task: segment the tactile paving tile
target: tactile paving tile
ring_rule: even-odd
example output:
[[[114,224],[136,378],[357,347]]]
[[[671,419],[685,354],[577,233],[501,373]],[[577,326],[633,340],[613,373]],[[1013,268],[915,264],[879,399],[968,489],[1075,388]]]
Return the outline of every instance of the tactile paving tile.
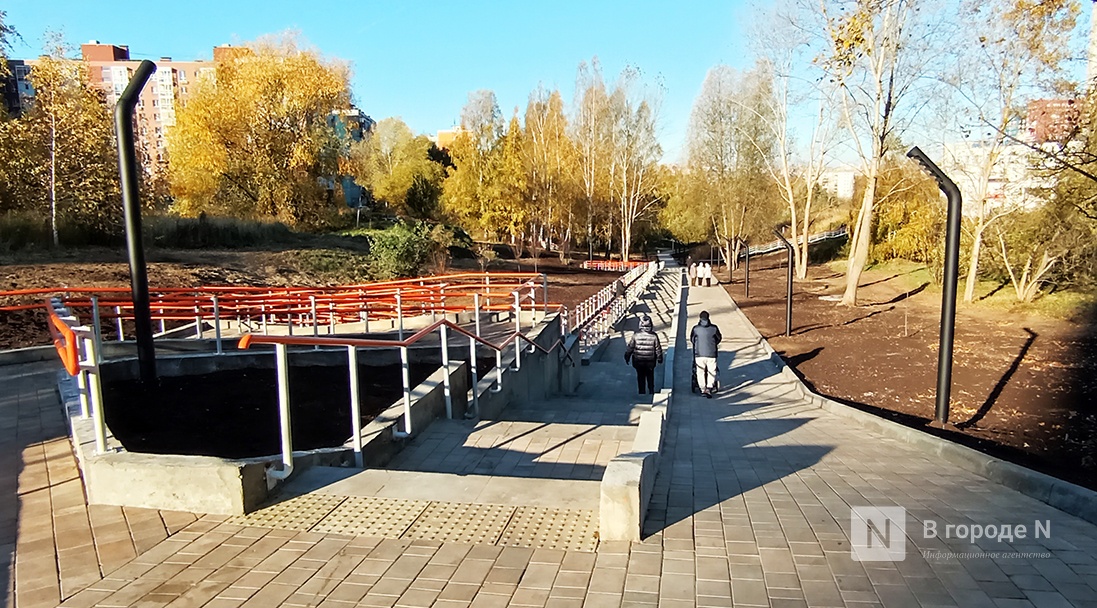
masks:
[[[227,523],[237,525],[307,531],[345,501],[345,497],[322,494],[306,494],[280,502],[268,506],[246,515],[230,517]]]
[[[461,503],[433,502],[404,534],[404,538],[411,538],[444,542],[456,542],[468,544],[493,544],[497,543],[504,529],[511,520],[516,507],[510,506]]]
[[[563,509],[524,506],[516,508],[515,512],[497,544],[511,546],[587,551],[593,552],[597,547],[595,511],[589,510]]]
[[[424,511],[430,503],[426,501],[371,497],[349,497],[312,528],[312,532],[330,533],[390,538],[397,538],[403,535]]]

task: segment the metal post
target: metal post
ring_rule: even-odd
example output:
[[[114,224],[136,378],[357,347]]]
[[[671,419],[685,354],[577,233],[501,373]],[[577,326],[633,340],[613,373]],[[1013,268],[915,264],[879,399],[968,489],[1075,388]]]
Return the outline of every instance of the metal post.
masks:
[[[513,292],[514,298],[515,324],[515,331],[520,332],[521,330],[521,322],[520,318],[521,312],[521,307],[520,303],[521,299],[520,289]]]
[[[363,302],[363,317],[364,331],[367,335],[369,332],[369,311],[368,300]]]
[[[955,325],[955,313],[958,277],[958,256],[960,239],[962,196],[958,187],[925,153],[915,146],[908,151],[907,156],[917,161],[932,175],[947,198],[948,204],[941,317],[941,321],[935,413],[935,421],[939,426],[948,423],[949,413]]]
[[[90,301],[92,312],[93,327],[96,343],[99,344],[101,340],[102,330],[98,299],[98,296],[91,296]]]
[[[125,227],[131,279],[131,290],[135,324],[140,377],[142,382],[150,382],[156,378],[156,368],[147,273],[142,238],[139,192],[139,170],[135,151],[133,115],[142,89],[156,68],[153,62],[143,59],[136,69],[132,78],[115,105],[114,112],[115,130],[118,143],[119,170],[124,208]]]
[[[778,230],[774,230],[774,232],[783,244],[787,251],[787,282],[786,305],[786,322],[785,337],[790,336],[792,327],[792,309],[793,275],[794,249],[792,245]]]
[[[89,396],[96,443],[96,453],[101,454],[107,452],[107,444],[103,408],[101,384],[98,376],[99,354],[97,340],[91,339],[84,344],[88,354],[90,364],[95,372],[88,374]]]
[[[312,319],[313,335],[314,337],[318,337],[318,316],[316,299],[314,295],[309,295],[310,305],[310,310]]]
[[[124,339],[123,325],[122,318],[121,306],[115,306],[115,316],[116,324],[118,341],[123,343]]]
[[[355,465],[360,468],[364,466],[362,453],[361,430],[361,410],[359,388],[358,363],[357,350],[355,346],[347,345],[350,393],[352,446],[354,451]]]
[[[548,284],[547,273],[541,273],[542,285],[542,320],[547,317],[548,305],[548,301],[547,294]]]
[[[398,338],[401,342],[404,338],[404,326],[403,322],[402,299],[401,291],[398,287],[396,295],[396,300],[398,323]]]
[[[749,299],[749,284],[750,262],[750,253],[749,244],[744,242],[744,246],[746,251],[745,259],[744,288],[744,294],[745,298]]]
[[[503,372],[502,363],[502,350],[496,350],[496,386],[491,391],[495,393],[501,392],[502,388],[502,376]]]
[[[195,316],[195,324],[196,338],[200,340],[204,338],[203,334],[202,321],[201,315],[200,306],[196,304],[194,308]]]
[[[318,329],[318,321],[316,299],[314,295],[309,295],[310,305],[310,311],[312,319],[311,318],[313,333],[313,337],[318,337],[319,334]],[[316,344],[313,348],[315,350],[320,350],[320,344]]]
[[[481,337],[480,300],[480,293],[473,293],[474,303],[474,311],[475,333],[477,337]]]
[[[451,381],[451,373],[448,346],[448,326],[444,324],[440,326],[440,332],[442,364],[445,371],[443,385],[446,414],[447,419],[453,419],[452,410]]]
[[[221,329],[220,314],[218,297],[215,294],[212,298],[214,319],[215,333],[216,353],[219,355],[223,354],[222,334]]]
[[[478,374],[477,361],[476,340],[470,337],[469,339],[470,349],[470,365],[472,384],[472,395],[473,411],[479,414],[478,403]],[[466,418],[469,418],[471,412],[466,411]]]
[[[515,329],[518,334],[521,334],[520,312],[520,291],[514,291],[515,301]],[[515,370],[519,370],[521,366],[520,360],[521,358],[521,348],[520,339],[516,338],[514,341],[515,357]]]
[[[276,350],[276,369],[278,389],[280,436],[283,468],[279,470],[269,469],[268,474],[275,479],[284,480],[293,472],[293,456],[291,426],[289,380],[289,367],[287,345],[279,343],[274,346]]]
[[[404,393],[404,426],[403,435],[410,436],[412,432],[411,401],[410,373],[409,366],[409,355],[407,346],[400,346],[401,355],[402,377]]]

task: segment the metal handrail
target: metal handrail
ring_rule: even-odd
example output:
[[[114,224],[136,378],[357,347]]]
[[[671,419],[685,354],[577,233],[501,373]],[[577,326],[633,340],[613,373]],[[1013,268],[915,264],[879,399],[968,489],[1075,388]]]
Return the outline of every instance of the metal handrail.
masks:
[[[473,383],[474,408],[478,407],[477,378],[475,347],[478,342],[496,352],[496,382],[491,392],[500,392],[502,388],[502,352],[511,342],[515,343],[515,371],[520,370],[519,339],[548,355],[565,342],[565,336],[561,336],[550,346],[546,348],[519,331],[515,331],[496,344],[446,319],[434,322],[406,338],[398,341],[328,336],[276,336],[248,334],[239,339],[238,348],[244,351],[254,344],[273,344],[276,352],[282,455],[282,469],[269,471],[274,479],[286,479],[293,471],[292,441],[289,435],[290,421],[288,378],[288,354],[286,347],[290,345],[309,346],[335,346],[348,348],[348,364],[355,368],[351,373],[352,441],[356,463],[362,465],[360,417],[356,412],[358,399],[356,379],[356,349],[365,347],[400,348],[404,401],[404,431],[393,430],[398,437],[408,437],[412,434],[411,399],[408,348],[439,329],[445,370],[443,383],[447,416],[452,418],[452,407],[448,353],[448,329],[469,337]],[[574,359],[564,350],[565,357],[574,365]]]

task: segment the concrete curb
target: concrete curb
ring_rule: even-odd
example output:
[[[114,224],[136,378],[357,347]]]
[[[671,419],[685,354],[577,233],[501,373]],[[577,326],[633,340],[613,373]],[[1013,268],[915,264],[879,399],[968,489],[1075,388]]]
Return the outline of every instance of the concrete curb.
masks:
[[[809,403],[827,411],[851,420],[871,430],[915,446],[958,467],[1092,523],[1097,524],[1097,492],[1004,460],[911,427],[862,411],[811,392],[773,349],[729,295],[732,305],[732,314],[741,315],[745,324],[767,352],[778,373]]]

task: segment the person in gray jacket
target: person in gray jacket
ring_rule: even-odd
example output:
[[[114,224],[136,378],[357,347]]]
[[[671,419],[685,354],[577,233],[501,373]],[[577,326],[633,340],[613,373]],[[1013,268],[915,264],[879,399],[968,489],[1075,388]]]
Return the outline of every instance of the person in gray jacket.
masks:
[[[697,325],[693,327],[690,335],[697,375],[697,384],[701,391],[707,398],[711,398],[718,374],[717,363],[718,344],[723,338],[718,328],[710,322],[708,311],[702,311]]]
[[[631,362],[636,371],[639,395],[645,394],[645,384],[649,393],[654,395],[654,372],[656,365],[663,362],[664,356],[659,337],[653,332],[653,323],[650,317],[644,313],[639,320],[639,331],[633,335],[626,348],[624,355],[625,363]]]

